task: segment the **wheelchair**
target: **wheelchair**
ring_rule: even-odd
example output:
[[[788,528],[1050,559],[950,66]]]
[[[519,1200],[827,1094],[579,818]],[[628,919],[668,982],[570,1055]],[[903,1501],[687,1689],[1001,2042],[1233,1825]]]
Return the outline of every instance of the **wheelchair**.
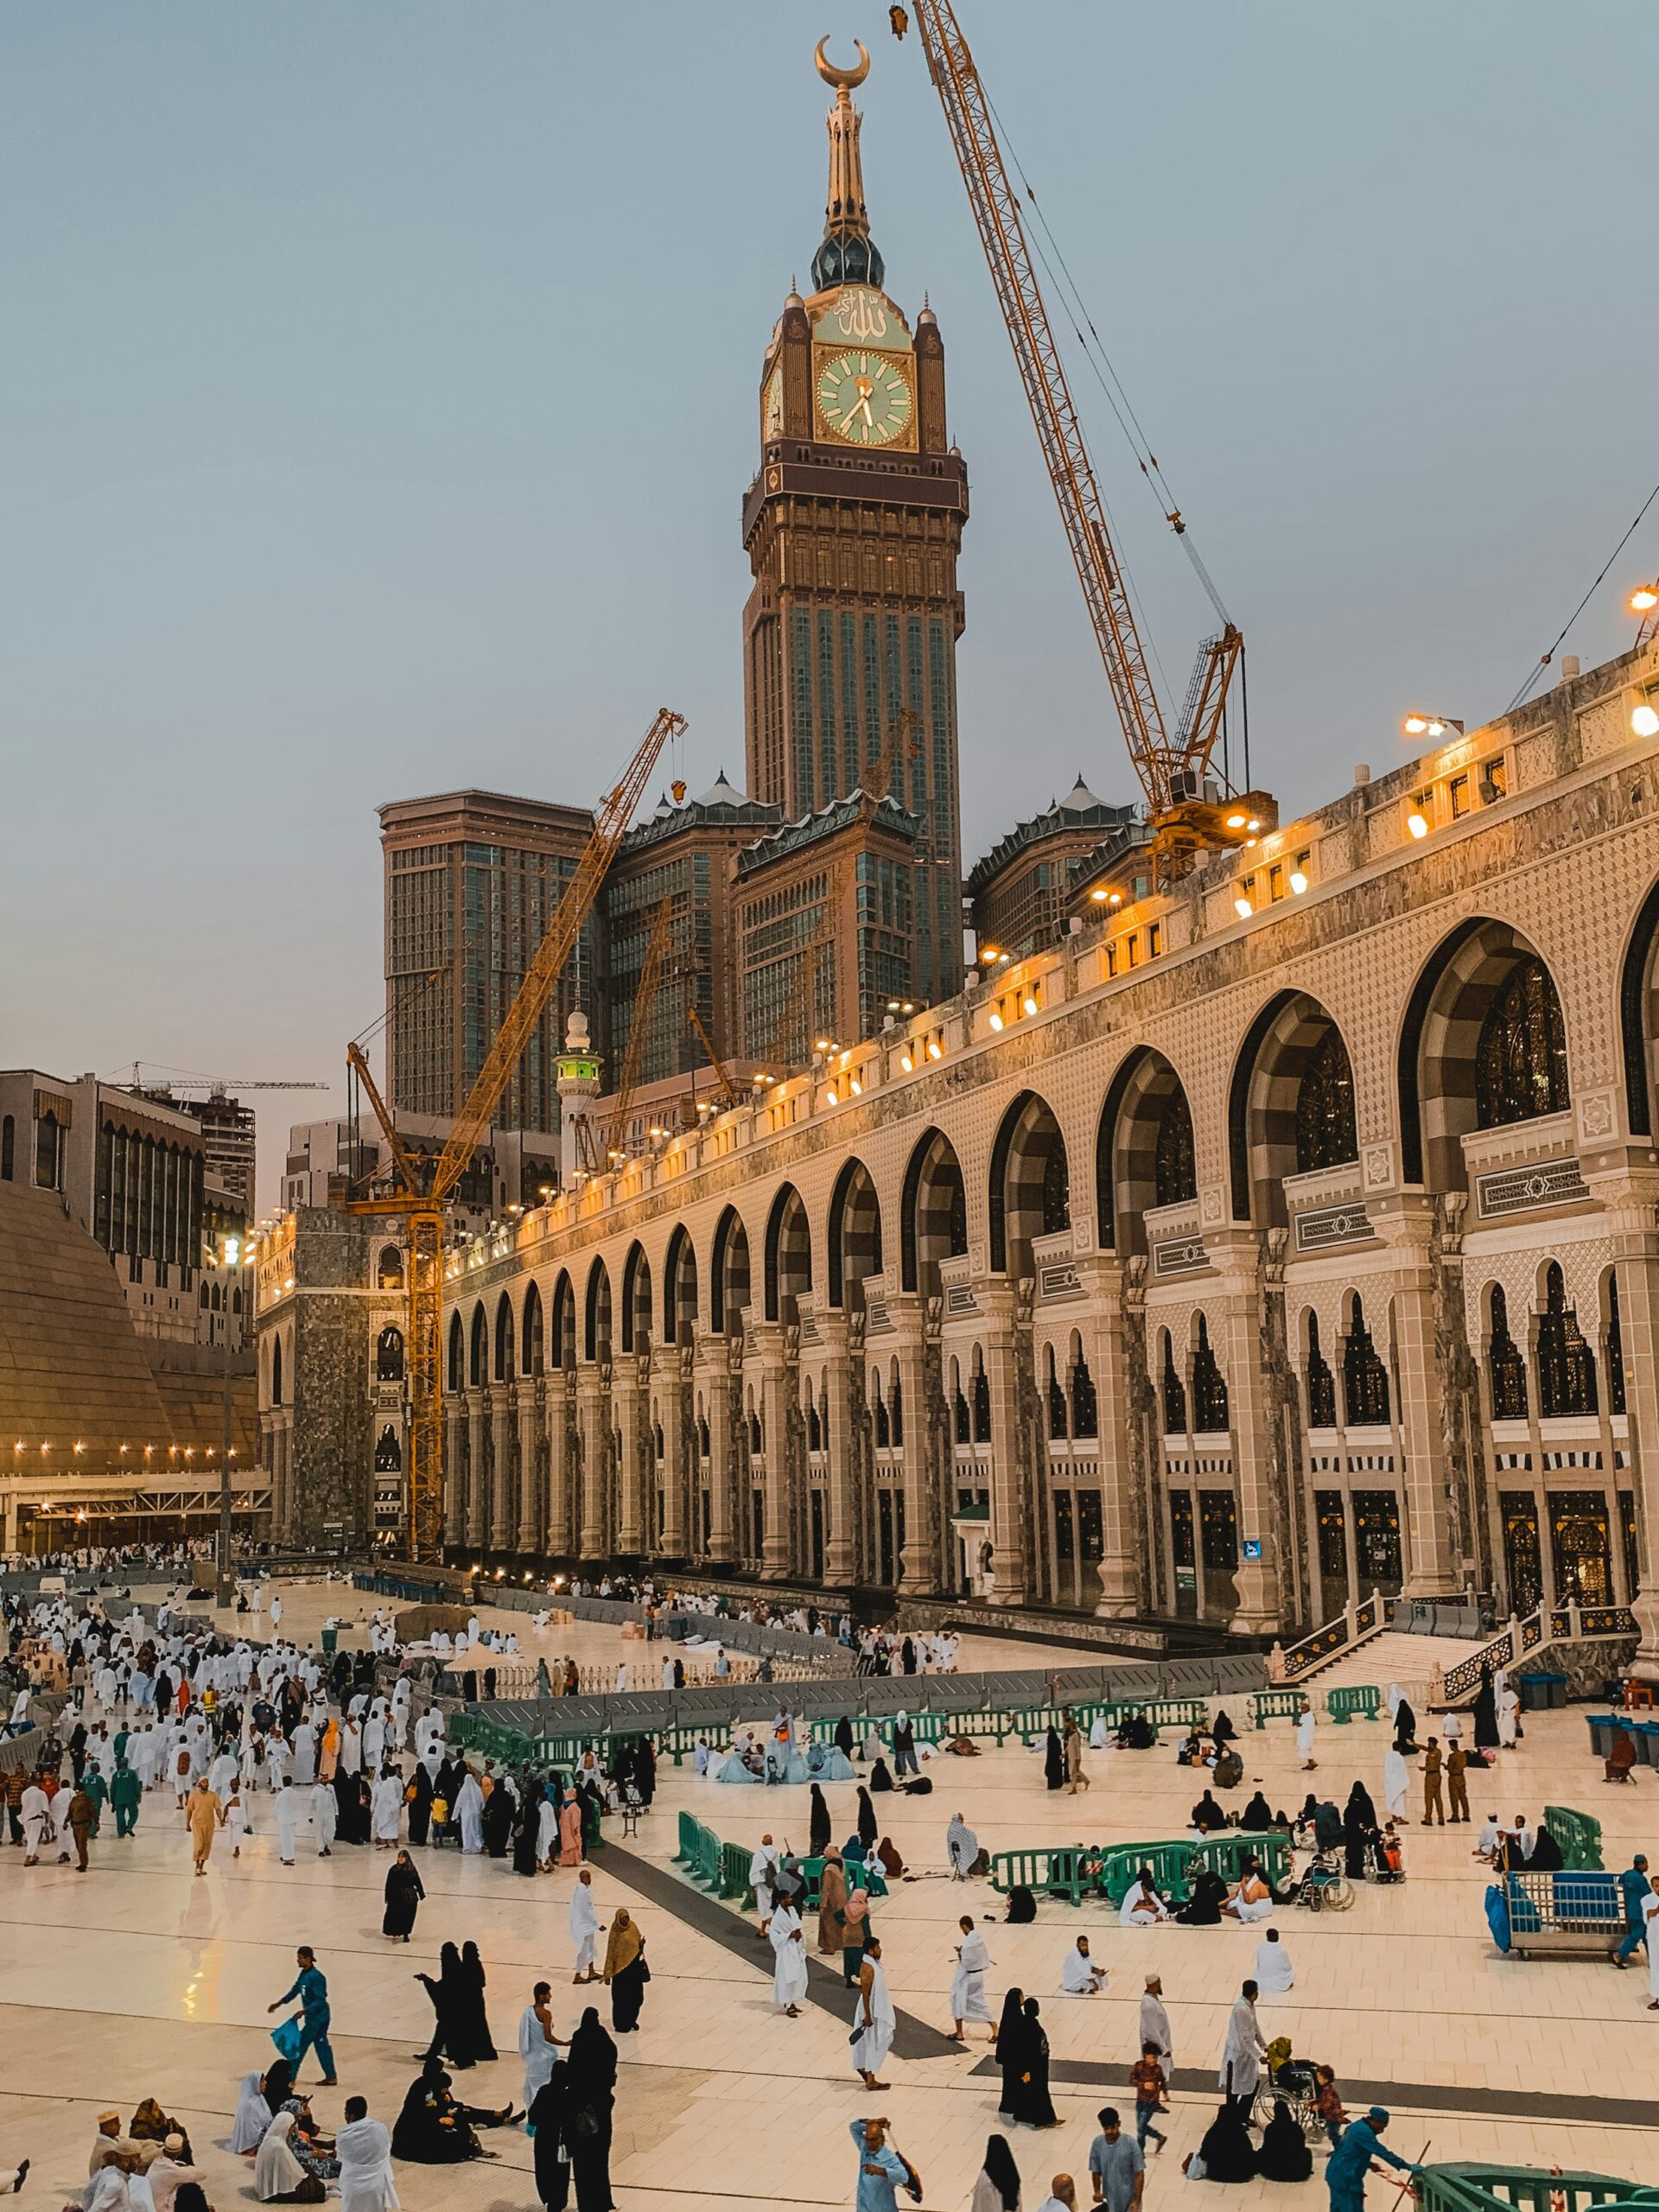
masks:
[[[1352,1907],[1355,1890],[1344,1872],[1343,1853],[1338,1849],[1316,1853],[1295,1891],[1294,1902],[1313,1911],[1345,1911]]]

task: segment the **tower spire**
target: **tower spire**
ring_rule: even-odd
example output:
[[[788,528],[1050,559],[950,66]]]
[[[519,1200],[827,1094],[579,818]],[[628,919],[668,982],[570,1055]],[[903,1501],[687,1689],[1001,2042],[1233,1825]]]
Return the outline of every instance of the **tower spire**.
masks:
[[[871,239],[864,196],[860,145],[861,118],[852,104],[851,91],[863,82],[870,67],[869,52],[856,40],[857,66],[847,69],[830,62],[825,54],[827,37],[819,41],[815,57],[817,73],[836,89],[836,99],[826,119],[830,148],[824,236],[812,262],[814,289],[823,291],[845,283],[867,283],[880,288],[886,273],[880,254]]]

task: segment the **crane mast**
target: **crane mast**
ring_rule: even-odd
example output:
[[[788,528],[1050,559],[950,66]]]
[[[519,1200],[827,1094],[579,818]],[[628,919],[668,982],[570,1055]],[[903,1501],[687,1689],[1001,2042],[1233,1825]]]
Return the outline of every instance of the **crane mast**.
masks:
[[[1179,723],[1173,734],[1166,726],[1040,287],[1018,200],[996,134],[988,97],[950,0],[911,0],[931,76],[941,103],[1133,766],[1145,793],[1157,852],[1166,874],[1184,865],[1196,849],[1234,842],[1223,808],[1207,798],[1206,779],[1243,639],[1230,621],[1202,645]],[[1249,811],[1262,829],[1273,802],[1251,793]],[[905,7],[889,10],[895,35],[903,38],[908,20]],[[1168,518],[1179,535],[1185,529],[1178,512]]]
[[[615,787],[601,800],[588,843],[454,1122],[424,1192],[418,1185],[419,1166],[397,1135],[391,1116],[372,1079],[365,1085],[404,1187],[390,1197],[353,1202],[346,1211],[404,1217],[408,1252],[406,1364],[410,1390],[410,1439],[408,1471],[410,1556],[417,1561],[437,1561],[442,1555],[444,1508],[442,1388],[442,1299],[445,1211],[543,1012],[666,743],[687,728],[683,715],[661,709]],[[360,1077],[367,1074],[362,1055],[353,1048],[350,1061]]]

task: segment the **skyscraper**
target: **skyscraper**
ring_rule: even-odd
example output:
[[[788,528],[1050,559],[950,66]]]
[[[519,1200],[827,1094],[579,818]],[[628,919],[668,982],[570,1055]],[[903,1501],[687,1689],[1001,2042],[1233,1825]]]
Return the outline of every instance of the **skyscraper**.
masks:
[[[384,853],[388,1103],[399,1111],[448,1117],[463,1103],[593,830],[593,816],[585,809],[473,790],[388,804],[379,809]],[[553,1132],[559,1127],[554,1065],[570,1010],[584,1006],[603,1050],[600,921],[595,914],[586,922],[573,954],[493,1119],[501,1129]]]
[[[955,646],[964,620],[955,572],[969,501],[965,465],[947,438],[943,343],[934,315],[924,305],[913,327],[885,289],[885,264],[870,233],[861,170],[859,117],[850,96],[869,69],[865,49],[851,70],[829,64],[820,45],[817,66],[836,95],[829,116],[830,180],[823,236],[811,263],[811,296],[791,291],[766,353],[760,386],[761,465],[744,501],[743,530],[754,580],[744,617],[747,779],[750,794],[797,822],[863,787],[887,796],[919,821],[914,861],[914,993],[941,1000],[961,986],[961,868]]]

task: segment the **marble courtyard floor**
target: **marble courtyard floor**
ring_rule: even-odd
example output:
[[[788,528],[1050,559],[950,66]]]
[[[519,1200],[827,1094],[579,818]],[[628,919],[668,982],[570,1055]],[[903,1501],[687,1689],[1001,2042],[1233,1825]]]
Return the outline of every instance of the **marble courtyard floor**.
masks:
[[[561,2033],[591,1993],[570,1987],[567,1872],[523,1880],[505,1863],[429,1851],[417,1855],[429,1895],[409,1947],[379,1935],[386,1853],[345,1847],[282,1869],[267,1816],[237,1863],[221,1839],[200,1882],[172,1805],[152,1793],[133,1839],[118,1843],[108,1815],[86,1877],[0,1849],[0,2167],[35,2161],[21,2205],[54,2209],[82,2188],[97,2110],[154,2096],[188,2123],[217,2208],[253,2202],[251,2165],[224,2150],[239,2079],[272,2056],[265,2007],[290,1985],[296,1942],[314,1943],[329,1981],[341,2088],[315,2094],[317,2113],[330,2126],[353,2091],[390,2121],[412,2075],[432,2018],[415,1970],[434,1971],[441,1942],[476,1939],[487,1965],[493,2033],[508,2055],[533,1980],[551,1980]],[[770,1954],[734,1909],[704,1898],[672,1869],[677,1810],[687,1807],[728,1840],[806,1843],[807,1790],[727,1788],[664,1763],[657,1802],[633,1843],[607,1845],[594,1868],[601,1914],[625,1904],[644,1927],[652,1974],[639,2035],[622,2038],[612,2177],[624,2212],[852,2204],[855,2171],[848,2121],[878,2108],[924,2177],[928,2208],[965,2207],[988,2133],[1001,2129],[985,2047],[942,2044],[957,1914],[1000,1914],[989,1885],[944,1880],[944,1823],[959,1808],[990,1850],[1050,1840],[1130,1841],[1179,1834],[1198,1787],[1167,1742],[1156,1752],[1090,1755],[1091,1791],[1077,1800],[1044,1789],[1039,1754],[1017,1746],[930,1761],[931,1797],[877,1799],[877,1810],[916,1875],[875,1910],[902,2030],[884,2095],[868,2098],[851,2075],[840,1974],[814,1973],[813,2001],[797,2022],[771,2006]],[[1487,1871],[1471,1858],[1471,1829],[1410,1827],[1404,1885],[1361,1888],[1351,1912],[1326,1918],[1286,1908],[1277,1920],[1298,1968],[1295,1991],[1261,2005],[1264,2032],[1335,2066],[1351,2111],[1378,2096],[1394,2108],[1393,2146],[1434,2160],[1474,2157],[1650,2178],[1659,2171],[1659,2015],[1646,2012],[1647,1974],[1594,1961],[1515,1961],[1495,1954],[1481,1912]],[[1060,2126],[1010,2134],[1032,2206],[1062,2170],[1081,2179],[1100,2103],[1122,2104],[1144,1974],[1162,1973],[1177,2050],[1169,2147],[1149,2164],[1148,2202],[1200,2193],[1179,2170],[1212,2115],[1228,2005],[1251,1965],[1255,1929],[1122,1930],[1109,1911],[1043,1900],[1034,1927],[988,1926],[993,2009],[1011,1982],[1041,1998]],[[1529,1717],[1525,1740],[1491,1780],[1472,1777],[1471,1810],[1538,1815],[1546,1801],[1573,1806],[1602,1820],[1609,1868],[1653,1846],[1659,1781],[1646,1770],[1626,1789],[1603,1784],[1580,1709]],[[502,2158],[458,2169],[397,2168],[407,2212],[535,2204],[531,2146],[520,2131],[487,2137]],[[1319,1789],[1341,1800],[1357,1774],[1381,1802],[1382,1727],[1320,1727]],[[1305,1794],[1288,1724],[1245,1735],[1246,1794],[1258,1777],[1271,1803],[1294,1806]],[[1109,1992],[1088,2001],[1058,1994],[1060,1959],[1080,1929],[1112,1974]],[[511,2056],[457,2079],[470,2102],[518,2101],[520,2064]],[[314,1616],[364,1603],[338,1590],[291,1592],[283,1626],[305,1635]],[[594,1664],[624,1650],[614,1631],[586,1624],[547,1640]],[[829,1787],[838,1837],[853,1829],[854,1785]],[[1297,2193],[1255,2183],[1236,2193],[1247,2201]],[[1319,2158],[1304,2202],[1323,2203]]]

